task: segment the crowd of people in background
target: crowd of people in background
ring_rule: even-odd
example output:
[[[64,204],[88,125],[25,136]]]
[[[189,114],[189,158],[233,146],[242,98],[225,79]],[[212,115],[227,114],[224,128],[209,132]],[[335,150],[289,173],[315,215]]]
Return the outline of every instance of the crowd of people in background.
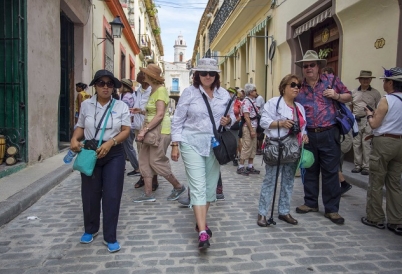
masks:
[[[319,211],[319,195],[321,191],[324,216],[337,225],[344,224],[345,220],[339,213],[341,196],[352,188],[342,173],[344,155],[353,147],[354,167],[351,172],[368,176],[366,216],[360,218],[363,224],[381,229],[387,228],[398,235],[402,235],[402,189],[400,181],[402,173],[402,68],[384,69],[383,86],[386,95],[382,97],[379,91],[371,86],[372,71],[362,70],[357,78],[359,84],[357,88],[349,90],[324,59],[319,58],[315,51],[309,49],[302,58],[294,63],[302,69],[302,77],[292,74],[285,75],[278,86],[279,96],[265,101],[254,84],[248,83],[244,86],[225,89],[220,86],[220,70],[215,59],[201,58],[193,71],[193,84],[183,91],[174,112],[174,116],[170,117],[168,109],[169,98],[160,67],[152,63],[138,73],[136,80],[139,85],[136,90],[131,79],[116,79],[113,74],[105,70],[98,70],[90,84],[96,91],[92,97],[86,92],[87,84],[77,83],[76,127],[71,142],[71,150],[78,152],[85,146],[84,140],[99,140],[98,132],[105,112],[112,104],[112,115],[105,126],[106,130],[100,145],[96,150],[98,156],[93,177],[81,174],[84,229],[80,242],[86,244],[91,243],[99,231],[101,210],[103,215],[104,244],[111,253],[120,250],[116,232],[125,171],[125,159],[129,161],[133,169],[126,176],[140,176],[135,188],[144,187],[144,193],[133,202],[155,202],[154,192],[159,186],[157,175],[162,176],[174,187],[166,200],[175,201],[184,193],[179,203],[193,207],[199,249],[209,248],[212,232],[207,223],[210,203],[224,199],[222,178],[219,164],[212,149],[215,144],[213,126],[222,126],[236,137],[237,145],[236,158],[232,160],[240,181],[243,177],[261,173],[254,166],[254,156],[264,154],[265,141],[292,134],[297,136],[299,147],[311,152],[315,160],[309,168],[303,168],[304,203],[294,209],[297,214],[305,214]],[[267,221],[268,210],[274,193],[275,177],[278,168],[282,174],[278,210],[278,219],[295,226],[299,222],[292,216],[290,207],[295,175],[299,165],[297,161],[276,166],[266,165],[258,206],[257,226],[266,227],[271,224]],[[357,136],[353,137],[351,132],[342,136],[337,125],[335,102],[343,103],[349,106],[354,115],[358,129]],[[171,160],[176,161],[181,157],[184,164],[188,188],[173,175],[166,152],[171,145]],[[152,131],[160,134],[159,146],[143,143],[147,133]],[[383,186],[386,186],[386,213],[382,209]],[[224,111],[233,97],[233,104],[225,117]]]

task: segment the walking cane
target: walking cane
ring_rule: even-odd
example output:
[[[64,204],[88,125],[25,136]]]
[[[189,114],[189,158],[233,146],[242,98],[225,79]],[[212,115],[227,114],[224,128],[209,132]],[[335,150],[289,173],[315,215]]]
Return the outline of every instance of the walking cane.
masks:
[[[272,225],[270,224],[276,225],[276,223],[273,219],[274,208],[275,202],[276,193],[278,181],[279,176],[280,162],[284,145],[280,139],[279,140],[279,145],[278,158],[276,174],[276,178],[275,185],[274,189],[273,198],[271,209],[271,215],[268,221],[267,222],[268,225]]]

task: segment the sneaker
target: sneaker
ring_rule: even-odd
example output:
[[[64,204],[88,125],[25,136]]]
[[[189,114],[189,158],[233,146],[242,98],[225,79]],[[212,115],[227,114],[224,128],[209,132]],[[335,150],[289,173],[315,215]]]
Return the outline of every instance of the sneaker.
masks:
[[[343,217],[342,217],[337,213],[325,213],[324,216],[332,221],[333,223],[338,224],[344,224],[344,220],[345,221]]]
[[[351,184],[346,182],[347,181],[343,181],[342,183],[341,181],[341,195],[345,194],[348,191],[352,188],[352,185]]]
[[[173,188],[173,190],[172,190],[170,195],[167,198],[168,201],[172,201],[177,200],[182,193],[186,191],[187,188],[183,185],[181,189],[177,189]]]
[[[132,170],[134,171],[132,171],[128,173],[127,172],[127,176],[141,176],[141,173],[138,171]]]
[[[118,242],[117,241],[114,243],[108,243],[105,241],[102,242],[106,245],[109,252],[112,253],[119,251],[121,248]]]
[[[247,171],[245,167],[241,167],[243,168],[238,168],[237,170],[237,174],[243,175],[245,176],[249,176],[249,172]]]
[[[216,194],[216,199],[219,200],[225,200],[225,197],[223,193],[218,193],[220,194]]]
[[[362,170],[361,173],[361,175],[369,175],[369,171],[367,170]]]
[[[256,168],[252,167],[250,168],[246,168],[246,170],[247,170],[249,174],[260,174],[260,171],[255,169]]]
[[[209,242],[210,236],[206,233],[201,233],[201,235],[199,235],[199,243],[198,248],[201,249],[205,249],[210,247],[210,243]]]
[[[95,236],[96,237],[98,234],[98,232],[97,232],[93,234],[85,233],[83,234],[80,240],[80,243],[84,244],[88,244],[92,242]]]
[[[211,239],[212,236],[212,232],[206,224],[206,232]],[[198,223],[197,225],[196,223],[195,229],[198,234],[199,232]]]
[[[144,192],[141,196],[133,200],[134,203],[149,202],[155,202],[156,200],[154,196],[153,195],[149,196],[147,196]]]
[[[181,205],[188,206],[190,205],[190,197],[188,196],[184,196],[186,197],[181,197],[177,200]]]
[[[296,213],[303,214],[310,212],[318,212],[318,208],[311,208],[305,205],[302,205],[296,208]]]

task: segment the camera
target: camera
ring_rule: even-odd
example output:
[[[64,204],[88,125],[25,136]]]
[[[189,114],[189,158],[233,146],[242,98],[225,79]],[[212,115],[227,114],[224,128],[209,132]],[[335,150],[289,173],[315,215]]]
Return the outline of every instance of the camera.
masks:
[[[86,140],[84,146],[84,148],[90,150],[94,150],[96,151],[98,146],[98,142],[94,139],[90,139],[92,140]]]
[[[295,135],[301,132],[300,126],[298,122],[296,122],[290,129],[290,133],[295,134]]]

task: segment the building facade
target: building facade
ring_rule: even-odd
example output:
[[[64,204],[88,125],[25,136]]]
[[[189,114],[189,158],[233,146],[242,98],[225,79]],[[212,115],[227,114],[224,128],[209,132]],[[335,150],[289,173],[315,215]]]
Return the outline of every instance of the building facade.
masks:
[[[306,50],[313,49],[321,53],[345,84],[351,89],[355,88],[358,84],[355,79],[362,69],[373,71],[374,75],[379,76],[383,74],[382,66],[388,68],[402,65],[402,0],[385,0],[381,1],[361,0],[303,0],[274,0],[259,4],[255,1],[246,1],[232,0],[216,1],[210,0],[201,19],[194,47],[192,62],[193,67],[200,57],[209,56],[217,58],[221,71],[222,87],[242,86],[246,83],[252,83],[256,85],[259,92],[266,99],[279,95],[278,86],[281,79],[288,73],[295,73],[301,76],[301,71],[293,62],[301,59]],[[372,85],[381,90],[382,84],[378,78],[373,80]]]
[[[109,69],[118,78],[134,78],[140,67],[147,64],[144,52],[138,41],[147,30],[152,34],[154,48],[151,48],[151,54],[158,63],[163,55],[163,49],[160,37],[160,29],[152,0],[111,0],[105,1],[83,0],[15,0],[3,2],[0,14],[6,24],[0,31],[0,134],[6,137],[6,147],[15,146],[18,152],[15,156],[17,164],[12,166],[0,165],[0,178],[27,166],[41,161],[54,155],[67,146],[71,138],[74,126],[75,100],[76,96],[75,85],[78,81],[89,84],[95,72],[100,69]],[[143,8],[142,15],[149,19],[141,19],[144,24],[142,28],[130,20],[129,4]],[[124,28],[120,37],[113,37],[110,24],[118,15]],[[90,87],[87,92],[93,94],[94,90]]]

